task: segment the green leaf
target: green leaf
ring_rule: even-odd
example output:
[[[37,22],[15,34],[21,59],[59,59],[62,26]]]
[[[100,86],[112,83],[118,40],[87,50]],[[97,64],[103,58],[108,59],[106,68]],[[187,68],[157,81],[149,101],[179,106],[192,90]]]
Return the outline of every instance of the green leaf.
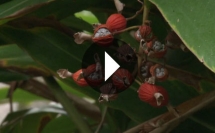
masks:
[[[156,5],[173,30],[177,33],[185,44],[191,51],[191,52],[195,54],[200,61],[204,63],[211,71],[215,72],[215,63],[213,59],[215,58],[214,49],[215,47],[213,41],[214,41],[215,27],[213,23],[214,17],[210,15],[215,13],[213,9],[214,5],[215,7],[215,2],[212,0],[200,1],[196,2],[183,0],[178,1],[160,0],[149,0]]]
[[[8,16],[26,7],[35,5],[36,4],[42,3],[50,1],[51,0],[32,0],[34,1],[30,0],[14,0],[7,2],[1,5],[0,6],[0,18],[3,18]]]
[[[64,115],[63,115],[59,117],[54,119],[47,124],[43,130],[42,133],[73,133],[77,132],[77,130],[75,126],[71,120],[70,120],[68,116]]]
[[[43,28],[37,28],[31,31],[16,29],[9,27],[2,27],[0,30],[1,33],[8,37],[28,52],[29,55],[36,61],[44,65],[48,69],[50,69],[55,76],[57,70],[61,68],[67,68],[69,71],[74,72],[81,68],[81,60],[83,55],[85,51],[88,46],[87,45],[78,45],[74,43],[73,39],[55,30],[47,28],[41,29]],[[140,86],[134,83],[129,89],[119,94],[118,99],[112,102],[107,104],[109,106],[115,109],[121,110],[133,120],[137,122],[141,122],[147,120],[156,116],[166,111],[165,107],[161,108],[154,108],[150,106],[150,105],[139,100],[138,95],[136,91]],[[177,81],[167,81],[169,82],[164,82],[160,84],[169,91],[171,103],[174,105],[176,105],[193,97],[199,94],[191,87],[181,83]],[[66,83],[73,88],[95,99],[98,99],[99,94],[89,87],[80,87],[76,85],[72,79],[63,79],[62,81]],[[181,95],[186,95],[182,98]]]
[[[39,100],[45,100],[45,99],[40,97],[36,95],[33,95],[33,94],[18,88],[14,91],[13,96],[13,102],[18,102],[22,104],[27,104],[34,101]],[[1,89],[0,90],[0,100],[2,100],[7,99],[8,89],[9,88],[3,88]]]
[[[30,77],[29,76],[22,74],[14,72],[12,72],[2,68],[0,68],[0,76],[1,74],[0,78],[0,82],[4,82],[15,81],[16,80],[17,81],[22,80],[26,80]]]
[[[9,113],[4,120],[3,123],[2,127],[0,129],[1,132],[4,133],[10,133],[8,132],[15,133],[21,133],[19,132],[26,133],[36,133],[41,132],[45,125],[49,122],[54,118],[55,118],[57,114],[65,114],[65,113],[62,109],[55,107],[53,107],[49,106],[51,107],[37,108],[33,108],[29,110],[23,110],[15,112]]]
[[[49,72],[42,67],[37,63],[28,55],[24,52],[16,45],[12,44],[13,45],[5,45],[0,47],[0,66],[4,68],[12,70],[17,72],[22,73],[28,74],[34,76],[45,75],[49,75]],[[9,76],[7,75],[6,75],[4,76]],[[21,74],[20,75],[21,77]]]

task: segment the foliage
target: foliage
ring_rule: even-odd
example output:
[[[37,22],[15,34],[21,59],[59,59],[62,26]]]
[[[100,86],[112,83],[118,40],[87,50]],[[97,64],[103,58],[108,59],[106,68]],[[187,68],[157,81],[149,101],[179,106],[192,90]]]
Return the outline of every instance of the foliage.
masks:
[[[211,0],[201,1],[195,2],[182,0],[178,1],[158,0],[144,0],[143,6],[139,1],[121,0],[126,5],[122,13],[127,18],[132,17],[142,6],[144,10],[133,19],[127,22],[127,29],[114,37],[130,44],[138,53],[140,43],[131,36],[131,32],[137,30],[130,27],[142,25],[146,19],[150,20],[150,25],[154,33],[161,42],[165,43],[165,39],[170,30],[174,30],[180,38],[188,50],[185,52],[180,49],[169,48],[163,59],[147,58],[153,62],[165,65],[169,72],[169,78],[162,82],[156,82],[156,85],[161,86],[167,90],[169,97],[170,104],[175,107],[176,111],[170,111],[166,107],[156,108],[140,100],[137,91],[142,78],[136,78],[136,81],[126,90],[119,94],[116,100],[106,103],[98,103],[99,93],[88,87],[80,87],[71,78],[61,79],[56,72],[58,69],[65,68],[72,72],[78,71],[81,67],[81,61],[84,53],[92,42],[85,42],[81,45],[75,44],[73,35],[77,32],[83,31],[90,34],[93,33],[92,23],[105,23],[107,18],[113,13],[117,12],[113,0],[76,0],[10,0],[1,2],[0,3],[0,81],[10,86],[0,90],[0,97],[1,103],[5,103],[5,99],[25,105],[33,101],[41,100],[59,102],[63,106],[35,107],[28,109],[22,109],[9,113],[1,125],[0,132],[5,133],[65,133],[69,132],[80,133],[89,133],[98,131],[102,133],[114,133],[123,132],[127,133],[148,132],[170,132],[174,133],[183,132],[203,132],[208,133],[215,132],[213,116],[215,115],[213,110],[215,79],[214,56],[213,35],[215,28],[212,23],[214,11],[215,2]],[[41,77],[45,80],[40,82],[34,78]],[[143,59],[144,53],[138,54],[142,55],[139,59]],[[179,117],[174,113],[178,113]]]

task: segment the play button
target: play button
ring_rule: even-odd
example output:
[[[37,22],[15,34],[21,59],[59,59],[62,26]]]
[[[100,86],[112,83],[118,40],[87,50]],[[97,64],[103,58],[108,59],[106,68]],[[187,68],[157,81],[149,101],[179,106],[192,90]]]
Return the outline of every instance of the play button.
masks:
[[[132,83],[134,80],[136,75],[137,59],[136,55],[134,51],[129,45],[125,44],[125,42],[115,39],[110,47],[102,47],[93,43],[89,47],[85,52],[82,59],[82,67],[84,78],[88,84],[92,88],[102,94],[113,94],[121,92],[129,88],[129,87]]]
[[[111,58],[109,54],[105,52],[105,81],[120,67],[119,64],[114,61],[113,58]],[[111,63],[111,68],[110,66]]]

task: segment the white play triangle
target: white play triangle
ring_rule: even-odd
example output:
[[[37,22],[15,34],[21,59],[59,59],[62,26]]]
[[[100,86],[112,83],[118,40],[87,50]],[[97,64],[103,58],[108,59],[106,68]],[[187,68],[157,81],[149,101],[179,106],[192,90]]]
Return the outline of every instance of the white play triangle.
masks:
[[[117,63],[111,58],[109,54],[105,52],[105,81],[120,67],[118,63]]]

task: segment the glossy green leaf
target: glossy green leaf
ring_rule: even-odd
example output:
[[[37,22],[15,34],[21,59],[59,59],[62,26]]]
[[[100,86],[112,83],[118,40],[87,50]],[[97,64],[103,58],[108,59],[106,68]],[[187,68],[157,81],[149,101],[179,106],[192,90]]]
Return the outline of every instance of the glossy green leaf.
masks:
[[[172,28],[180,37],[185,44],[191,51],[191,52],[195,54],[200,61],[204,63],[208,68],[214,72],[215,72],[215,63],[213,59],[215,58],[214,49],[215,47],[213,42],[214,40],[215,28],[213,24],[214,17],[211,15],[215,13],[213,9],[214,5],[215,7],[215,2],[212,0],[200,1],[196,2],[183,0],[178,1],[158,0],[149,0],[156,5],[164,17]]]

